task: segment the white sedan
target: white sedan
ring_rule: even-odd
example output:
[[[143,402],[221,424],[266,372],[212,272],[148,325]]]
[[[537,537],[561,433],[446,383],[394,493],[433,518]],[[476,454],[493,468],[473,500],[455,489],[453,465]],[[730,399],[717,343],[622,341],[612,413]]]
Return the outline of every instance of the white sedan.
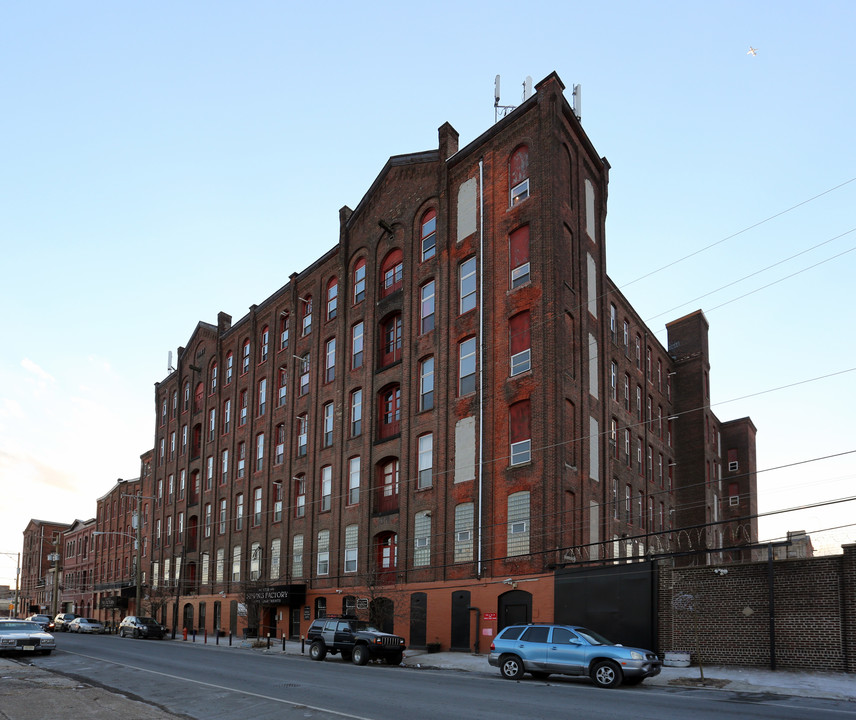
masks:
[[[46,633],[38,623],[28,621],[9,619],[0,619],[0,653],[7,652],[37,653],[48,655],[55,649],[56,645],[53,635]]]
[[[99,621],[95,619],[79,617],[69,623],[69,631],[79,633],[94,633],[99,634],[104,632],[104,625]]]

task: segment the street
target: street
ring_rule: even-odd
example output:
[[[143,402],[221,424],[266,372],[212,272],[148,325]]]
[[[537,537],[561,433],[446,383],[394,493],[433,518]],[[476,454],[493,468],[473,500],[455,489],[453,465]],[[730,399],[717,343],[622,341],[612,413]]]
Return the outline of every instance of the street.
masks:
[[[199,719],[232,718],[267,720],[297,711],[301,717],[375,719],[405,716],[410,720],[458,719],[463,715],[473,719],[567,717],[569,707],[577,717],[658,719],[692,717],[696,720],[731,718],[856,718],[856,707],[845,701],[699,689],[643,686],[604,691],[577,679],[552,678],[547,682],[527,678],[520,682],[503,681],[486,663],[484,672],[424,670],[372,664],[361,668],[334,658],[318,663],[301,656],[209,645],[59,633],[57,650],[49,657],[32,658],[33,664],[119,691],[177,714]]]

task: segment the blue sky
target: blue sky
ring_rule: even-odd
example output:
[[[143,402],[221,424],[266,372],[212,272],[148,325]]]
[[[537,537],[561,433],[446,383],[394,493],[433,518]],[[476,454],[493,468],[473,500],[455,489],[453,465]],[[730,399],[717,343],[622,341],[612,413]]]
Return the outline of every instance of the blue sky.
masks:
[[[592,141],[612,165],[607,226],[608,272],[664,343],[666,322],[701,307],[711,323],[712,401],[721,420],[750,415],[757,426],[760,508],[769,511],[854,496],[855,455],[817,459],[855,449],[852,414],[856,344],[850,325],[856,264],[856,144],[853,140],[856,3],[847,2],[520,2],[395,4],[250,2],[26,3],[0,8],[0,67],[4,110],[0,115],[0,232],[4,352],[0,353],[0,553],[16,553],[29,517],[67,521],[88,518],[117,477],[136,477],[141,453],[153,445],[153,383],[166,376],[167,353],[185,343],[199,320],[214,322],[221,309],[237,319],[338,242],[338,209],[356,206],[389,156],[437,148],[437,128],[448,120],[467,144],[494,123],[493,78],[501,73],[503,104],[518,104],[527,74],[536,82],[555,70],[567,85],[582,84],[582,122]],[[822,531],[852,522],[853,502],[761,519],[761,539],[779,538],[788,529],[806,529],[828,552],[856,539],[856,528]],[[14,558],[0,554],[0,583],[14,583]]]

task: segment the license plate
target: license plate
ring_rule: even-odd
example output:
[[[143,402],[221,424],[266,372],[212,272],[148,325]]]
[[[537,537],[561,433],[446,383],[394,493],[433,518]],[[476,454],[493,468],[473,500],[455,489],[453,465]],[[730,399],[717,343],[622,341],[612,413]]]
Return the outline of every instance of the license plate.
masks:
[[[33,651],[35,650],[35,646],[33,645],[24,645],[23,648],[24,651]]]

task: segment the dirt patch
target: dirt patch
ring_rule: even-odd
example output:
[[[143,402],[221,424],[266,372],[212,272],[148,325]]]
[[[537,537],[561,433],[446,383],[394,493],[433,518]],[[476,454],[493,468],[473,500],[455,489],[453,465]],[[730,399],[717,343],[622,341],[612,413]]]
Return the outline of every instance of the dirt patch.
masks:
[[[716,688],[720,689],[730,684],[730,680],[711,678],[707,678],[703,680],[699,678],[692,678],[680,677],[671,679],[668,682],[669,685],[696,687],[702,688],[707,687]]]

